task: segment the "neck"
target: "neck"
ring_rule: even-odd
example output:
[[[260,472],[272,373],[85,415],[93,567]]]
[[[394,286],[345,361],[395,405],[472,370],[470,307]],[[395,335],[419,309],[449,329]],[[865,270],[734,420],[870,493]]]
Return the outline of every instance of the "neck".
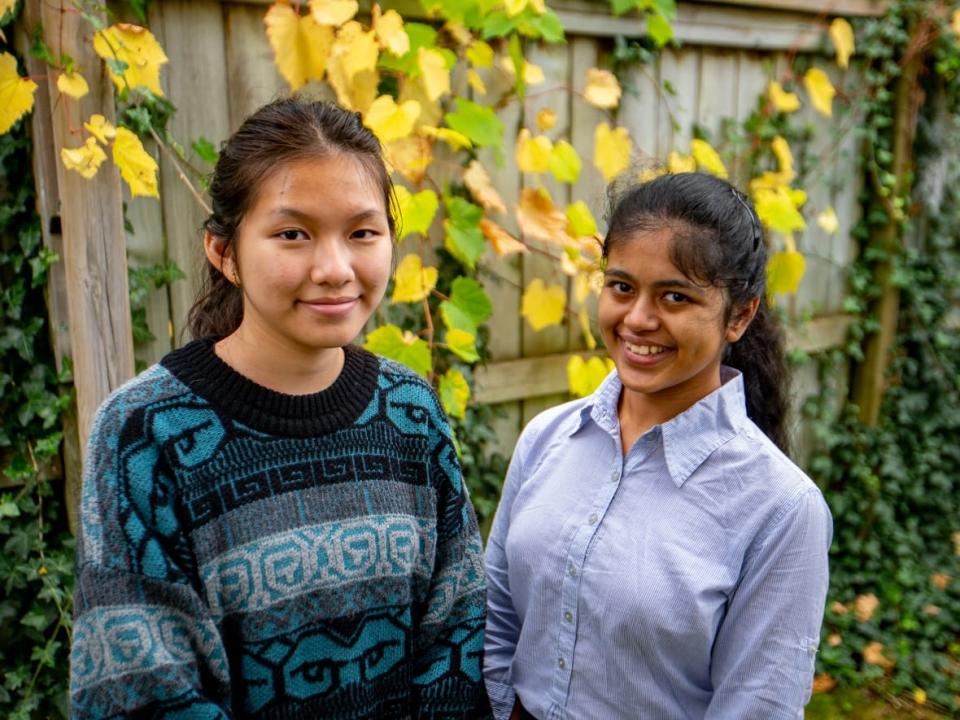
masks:
[[[232,334],[217,342],[214,348],[217,356],[239,373],[256,383],[272,390],[291,395],[303,395],[315,393],[325,390],[335,382],[344,365],[344,353],[342,347],[322,348],[308,348],[297,345],[268,331],[264,332],[241,323],[240,327]]]
[[[638,438],[655,426],[668,421],[686,410],[721,385],[718,371],[715,385],[704,394],[702,386],[692,393],[683,387],[667,389],[653,394],[644,393],[622,387],[618,403],[618,413],[623,451],[625,455]]]

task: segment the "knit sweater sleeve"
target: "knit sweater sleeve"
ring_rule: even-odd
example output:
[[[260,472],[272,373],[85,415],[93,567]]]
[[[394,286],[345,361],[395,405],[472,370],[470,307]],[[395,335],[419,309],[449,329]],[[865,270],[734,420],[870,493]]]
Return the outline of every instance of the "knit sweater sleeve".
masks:
[[[164,463],[164,445],[177,439],[155,437],[148,424],[149,406],[143,403],[151,376],[155,379],[164,372],[156,368],[116,393],[101,407],[94,422],[86,458],[81,503],[81,526],[78,547],[71,668],[71,717],[104,719],[126,717],[194,719],[228,718],[230,690],[226,656],[218,629],[198,591],[190,550],[176,512],[176,490]]]
[[[485,580],[482,556],[482,544],[476,519],[463,479],[450,427],[431,392],[433,402],[430,438],[430,481],[437,493],[437,533],[436,558],[426,609],[415,632],[414,682],[418,699],[418,716],[422,718],[490,718],[490,711],[481,673],[485,616]]]

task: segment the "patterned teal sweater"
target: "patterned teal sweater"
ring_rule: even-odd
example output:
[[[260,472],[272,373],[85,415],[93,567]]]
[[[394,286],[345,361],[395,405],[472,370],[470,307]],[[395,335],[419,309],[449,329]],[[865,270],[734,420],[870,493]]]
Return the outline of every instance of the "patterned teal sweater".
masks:
[[[446,421],[429,386],[405,368],[355,348],[347,348],[344,370],[331,388],[313,395],[291,396],[269,391],[235,372],[214,354],[211,340],[201,340],[182,347],[114,393],[100,409],[92,430],[83,486],[71,674],[72,717],[102,719],[123,717],[200,718],[478,718],[489,713],[481,675],[485,597],[481,542]]]

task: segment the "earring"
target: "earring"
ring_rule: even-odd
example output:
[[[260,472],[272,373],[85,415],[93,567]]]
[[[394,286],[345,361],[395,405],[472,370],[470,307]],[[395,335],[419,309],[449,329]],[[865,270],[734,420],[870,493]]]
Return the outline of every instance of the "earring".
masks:
[[[241,282],[235,267],[232,272],[232,279],[230,280],[235,287],[241,287]]]

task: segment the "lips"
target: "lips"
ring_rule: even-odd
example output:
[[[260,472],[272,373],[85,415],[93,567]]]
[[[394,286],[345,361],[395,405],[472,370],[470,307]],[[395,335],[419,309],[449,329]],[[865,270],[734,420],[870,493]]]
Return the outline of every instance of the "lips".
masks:
[[[624,345],[628,352],[641,356],[654,356],[659,355],[670,349],[661,345],[647,344],[634,344],[624,340]]]

